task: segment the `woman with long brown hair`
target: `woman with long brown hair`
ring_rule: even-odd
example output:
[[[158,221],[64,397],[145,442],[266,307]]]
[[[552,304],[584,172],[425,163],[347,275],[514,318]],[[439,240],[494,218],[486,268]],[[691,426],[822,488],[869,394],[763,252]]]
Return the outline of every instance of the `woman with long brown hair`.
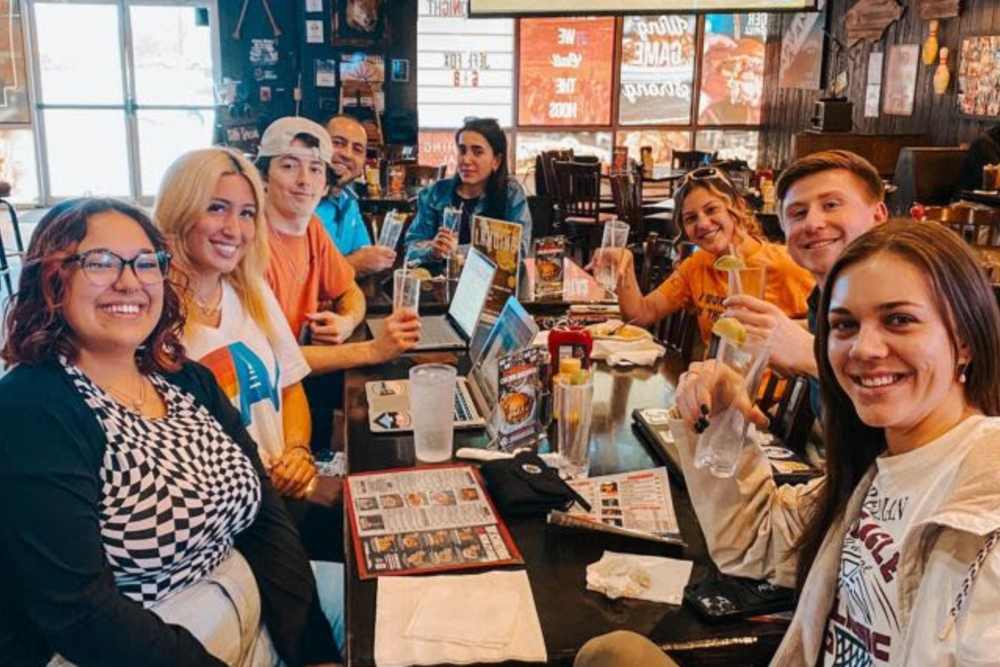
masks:
[[[776,487],[765,456],[755,445],[745,448],[734,479],[721,480],[692,465],[694,438],[679,419],[674,425],[685,479],[713,560],[723,572],[799,588],[796,613],[772,664],[856,664],[913,665],[995,664],[1000,629],[995,616],[1000,602],[1000,458],[1000,314],[993,291],[970,248],[954,233],[938,224],[903,221],[883,224],[853,241],[829,272],[818,312],[816,347],[824,404],[826,475],[805,485]],[[618,636],[615,644],[646,646],[633,636]]]
[[[808,272],[793,261],[784,246],[771,243],[763,239],[758,224],[743,198],[722,171],[714,167],[702,167],[689,173],[674,194],[675,216],[683,238],[699,247],[693,254],[682,261],[665,281],[650,293],[643,296],[638,284],[631,252],[624,250],[618,263],[617,294],[623,318],[642,326],[651,325],[677,310],[692,309],[696,312],[702,340],[708,343],[713,323],[725,310],[723,303],[728,294],[728,273],[713,266],[717,258],[727,254],[737,254],[747,268],[764,268],[763,299],[775,304],[790,317],[804,317],[807,310],[807,296],[815,283]],[[595,258],[595,264],[603,261],[600,251]]]
[[[170,253],[162,235],[140,209],[112,199],[75,199],[58,204],[41,219],[28,249],[17,292],[6,318],[2,359],[11,369],[0,382],[0,573],[5,609],[0,616],[0,664],[45,664],[54,653],[77,665],[271,665],[329,661],[338,655],[330,625],[324,617],[309,561],[282,503],[263,470],[255,444],[207,369],[187,361],[180,337],[184,319],[178,289],[169,278]]]

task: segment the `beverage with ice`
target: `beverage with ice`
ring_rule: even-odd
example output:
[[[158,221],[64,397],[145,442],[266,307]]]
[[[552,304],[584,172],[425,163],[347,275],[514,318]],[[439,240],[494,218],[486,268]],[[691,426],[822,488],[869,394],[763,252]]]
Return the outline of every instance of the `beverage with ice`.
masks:
[[[554,402],[557,421],[557,449],[561,459],[560,466],[572,477],[586,477],[589,472],[589,453],[593,395],[593,383],[588,371],[578,371],[575,385],[572,380],[553,383]]]
[[[411,368],[409,372],[410,385],[409,389],[410,413],[413,425],[414,443],[416,459],[422,462],[441,462],[449,459],[452,455],[453,435],[454,396],[456,388],[456,367],[444,364],[421,364]]]
[[[699,436],[696,447],[694,463],[697,468],[707,468],[716,477],[731,477],[734,473],[746,439],[748,424],[747,419],[737,405],[737,401],[744,400],[752,404],[769,357],[769,347],[763,342],[747,342],[745,330],[739,322],[730,318],[721,318],[712,330],[721,337],[716,359],[721,376],[716,383],[712,398],[712,415],[708,428]]]

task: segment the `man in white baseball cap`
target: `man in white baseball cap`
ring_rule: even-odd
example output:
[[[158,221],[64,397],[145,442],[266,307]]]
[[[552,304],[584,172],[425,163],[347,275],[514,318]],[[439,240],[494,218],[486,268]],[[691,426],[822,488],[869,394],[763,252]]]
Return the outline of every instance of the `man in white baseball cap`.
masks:
[[[293,332],[297,337],[314,376],[351,367],[380,363],[395,358],[416,344],[420,335],[420,320],[412,313],[395,314],[389,318],[384,333],[373,340],[356,343],[345,343],[366,314],[365,298],[355,281],[355,271],[336,248],[314,212],[320,200],[337,180],[331,165],[332,142],[325,128],[310,120],[299,117],[285,117],[275,121],[266,129],[261,140],[256,164],[266,184],[270,255],[266,277]],[[329,447],[329,418],[324,407],[313,401],[321,394],[330,395],[329,390],[311,391],[307,379],[306,388],[314,415],[314,444]]]

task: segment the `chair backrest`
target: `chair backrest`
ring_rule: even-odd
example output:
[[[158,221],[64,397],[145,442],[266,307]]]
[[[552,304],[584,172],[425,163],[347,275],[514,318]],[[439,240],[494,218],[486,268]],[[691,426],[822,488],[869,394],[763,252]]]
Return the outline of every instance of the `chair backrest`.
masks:
[[[645,294],[656,288],[670,273],[672,269],[672,263],[673,245],[671,239],[662,237],[656,232],[650,232],[644,240],[637,244],[641,250],[641,260],[637,268],[637,278],[641,292]]]
[[[599,163],[584,163],[573,161],[554,161],[553,165],[555,172],[557,185],[556,190],[560,209],[560,213],[563,218],[570,217],[586,217],[598,219],[600,210],[600,186],[601,176]]]
[[[680,169],[689,170],[710,164],[715,158],[716,154],[696,150],[688,151],[675,151],[672,152],[671,169]]]
[[[641,205],[641,191],[642,183],[630,172],[624,172],[610,176],[612,194],[618,218],[630,225],[630,236],[637,241],[641,241],[646,238],[646,230]]]
[[[545,188],[544,192],[554,200],[558,200],[558,185],[555,173],[554,164],[555,161],[568,161],[572,159],[573,154],[571,150],[553,150],[541,152],[539,156],[542,170],[542,179]]]

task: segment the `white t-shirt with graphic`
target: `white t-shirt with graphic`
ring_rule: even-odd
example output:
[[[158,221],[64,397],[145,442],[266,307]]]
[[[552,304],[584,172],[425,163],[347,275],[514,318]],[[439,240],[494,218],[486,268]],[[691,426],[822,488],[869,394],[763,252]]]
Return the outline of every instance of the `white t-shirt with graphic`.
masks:
[[[969,436],[981,418],[970,417],[936,440],[915,450],[894,456],[883,455],[876,459],[877,472],[857,518],[844,540],[838,576],[838,588],[833,608],[827,622],[822,664],[829,667],[879,666],[888,664],[902,633],[898,608],[898,568],[902,541],[911,527],[930,516],[945,496],[966,453],[977,441]]]
[[[247,313],[233,288],[223,280],[220,326],[215,328],[200,324],[189,327],[183,336],[188,356],[204,365],[212,372],[223,391],[241,415],[244,426],[257,443],[264,466],[268,469],[284,452],[284,435],[281,411],[281,390],[299,382],[310,373],[310,369],[271,290],[262,284],[261,290],[267,314],[272,324],[274,340],[269,340],[265,332]]]

